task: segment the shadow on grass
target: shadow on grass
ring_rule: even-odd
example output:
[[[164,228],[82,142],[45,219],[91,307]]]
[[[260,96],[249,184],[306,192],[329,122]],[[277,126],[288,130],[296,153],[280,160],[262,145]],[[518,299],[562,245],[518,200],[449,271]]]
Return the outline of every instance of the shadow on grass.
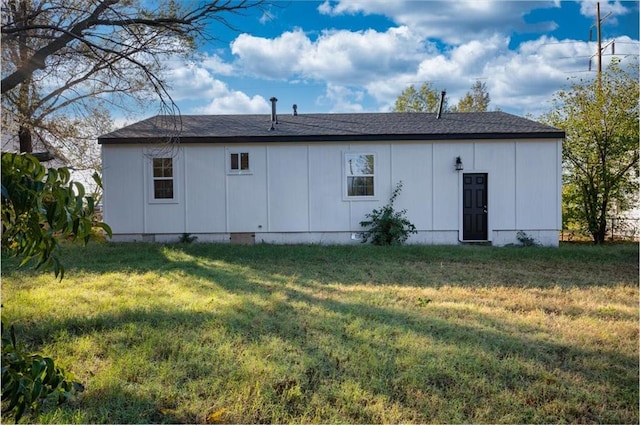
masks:
[[[637,358],[608,349],[588,349],[546,340],[535,335],[543,329],[528,328],[526,333],[517,326],[476,311],[445,311],[446,307],[431,307],[412,313],[396,308],[337,299],[325,283],[361,284],[369,276],[371,285],[402,272],[402,264],[419,261],[426,266],[439,268],[439,260],[470,266],[473,274],[486,258],[477,261],[448,257],[448,252],[439,253],[440,259],[421,260],[410,250],[396,254],[394,260],[361,257],[346,249],[343,256],[323,256],[316,251],[297,253],[256,249],[218,249],[213,253],[204,247],[145,246],[145,251],[131,255],[145,259],[143,266],[136,266],[134,260],[117,267],[107,267],[103,261],[94,264],[95,269],[167,272],[178,270],[196,278],[185,290],[194,291],[204,297],[210,294],[212,284],[245,300],[232,308],[211,311],[185,312],[180,309],[155,311],[133,309],[115,314],[103,313],[87,318],[77,317],[44,323],[34,323],[33,335],[40,335],[43,341],[55,339],[63,333],[78,337],[88,334],[102,334],[109,343],[103,355],[115,358],[122,352],[146,344],[148,332],[155,335],[196,332],[203,327],[220,327],[244,347],[266,344],[275,339],[297,348],[300,364],[289,364],[289,359],[279,359],[276,352],[270,361],[279,369],[292,371],[284,375],[266,378],[263,391],[271,395],[291,420],[300,416],[318,393],[341,411],[341,420],[360,422],[379,422],[384,419],[362,406],[351,412],[329,386],[351,383],[410,411],[418,421],[499,421],[501,416],[477,416],[482,407],[499,412],[521,410],[515,422],[542,421],[613,422],[637,419]],[[162,422],[203,420],[197,417],[163,416],[172,408],[139,399],[133,413],[126,409],[108,418],[110,422],[131,422],[134,414],[145,410],[141,422]],[[174,361],[180,350],[160,345],[142,352],[150,365]],[[119,388],[91,395],[85,402],[92,406],[92,397],[114,407],[122,402]],[[423,398],[428,394],[450,404],[462,403],[451,411],[438,413]],[[252,412],[252,416],[236,418],[242,422],[286,421],[287,417]],[[405,273],[399,282],[408,286],[433,285],[419,274]],[[188,369],[176,374],[175,381],[184,383],[204,377]],[[370,276],[366,267],[359,266],[359,275],[352,272],[354,261],[371,262],[371,271],[388,277]],[[121,377],[125,383],[135,385],[139,375],[129,371]],[[412,335],[432,345],[417,348],[407,342]],[[292,400],[286,396],[295,386],[303,395]],[[208,370],[215,370],[216,360],[211,358]],[[84,262],[83,270],[92,270],[91,262]],[[505,391],[518,395],[510,398],[502,395]],[[439,279],[445,280],[449,273],[439,273]],[[593,388],[600,388],[602,393],[594,394]]]
[[[506,248],[459,246],[423,246],[377,247],[366,245],[344,246],[281,246],[267,245],[243,246],[224,244],[156,244],[134,243],[124,244],[108,243],[101,245],[91,244],[86,247],[65,246],[62,259],[69,275],[76,273],[103,273],[116,272],[125,273],[166,272],[178,269],[189,272],[192,267],[199,268],[198,262],[175,261],[167,254],[180,253],[195,258],[253,268],[256,273],[284,276],[294,276],[323,283],[338,282],[345,285],[366,283],[437,287],[447,285],[466,287],[504,286],[528,288],[608,286],[620,284],[636,285],[639,271],[639,244],[628,244],[607,246],[571,245],[554,248]],[[3,257],[3,274],[16,268],[17,261]]]
[[[296,362],[276,354],[267,361],[286,373],[260,377],[263,392],[271,397],[272,413],[254,410],[233,419],[238,422],[283,422],[300,420],[317,398],[340,412],[338,417],[323,417],[324,421],[385,422],[373,408],[376,396],[411,413],[397,421],[494,422],[504,420],[504,412],[518,412],[510,422],[638,422],[637,358],[604,348],[587,349],[537,337],[540,327],[524,330],[477,311],[446,311],[445,307],[428,306],[418,312],[337,297],[327,283],[339,283],[346,286],[385,283],[417,287],[451,285],[510,285],[523,270],[510,268],[552,263],[565,268],[584,266],[589,273],[602,268],[602,259],[593,267],[582,263],[592,253],[554,256],[541,249],[528,258],[522,254],[482,248],[460,258],[455,249],[408,249],[381,251],[368,247],[323,249],[319,247],[289,248],[258,247],[133,245],[127,255],[106,245],[100,256],[83,257],[74,262],[76,272],[98,273],[119,272],[143,273],[149,271],[168,273],[178,270],[195,278],[186,289],[208,297],[213,285],[245,300],[231,307],[212,311],[130,309],[116,313],[102,312],[87,318],[77,317],[34,323],[30,333],[41,344],[68,335],[74,338],[96,334],[105,342],[101,355],[114,361],[124,352],[146,344],[151,346],[138,352],[149,367],[162,367],[183,355],[179,346],[149,343],[149,339],[179,333],[199,338],[211,359],[200,359],[203,368],[187,368],[172,375],[176,385],[207,378],[205,371],[221,372],[215,344],[197,331],[203,328],[224,329],[224,334],[242,343],[233,348],[238,356],[226,368],[243,368],[240,350],[278,340],[294,348],[299,358]],[[203,415],[172,413],[175,405],[141,393],[144,382],[138,382],[143,371],[125,371],[115,385],[88,392],[82,404],[94,412],[84,419],[90,422],[202,422]],[[356,407],[347,405],[336,388],[347,383],[366,389],[370,399],[360,400]],[[577,283],[565,276],[549,283],[525,277],[513,285],[526,289]],[[636,266],[625,256],[604,263],[618,270],[624,282]],[[481,274],[487,264],[499,265],[499,272]],[[412,336],[426,342],[425,346],[411,345]],[[595,278],[592,284],[606,286],[608,281]],[[300,397],[291,397],[294,388],[300,389]],[[99,408],[101,402],[110,409],[109,414]]]

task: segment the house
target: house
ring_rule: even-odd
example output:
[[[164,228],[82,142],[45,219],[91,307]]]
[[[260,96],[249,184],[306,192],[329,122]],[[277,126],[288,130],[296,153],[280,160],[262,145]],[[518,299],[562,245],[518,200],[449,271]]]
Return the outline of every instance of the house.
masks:
[[[361,222],[367,213],[387,203],[396,183],[403,181],[403,189],[395,204],[419,230],[407,243],[428,244],[453,244],[486,241],[498,246],[517,242],[518,231],[544,245],[557,246],[561,222],[561,175],[563,131],[503,112],[463,113],[390,113],[298,114],[276,115],[274,97],[271,115],[156,116],[99,137],[102,150],[105,222],[112,227],[115,241],[177,241],[184,233],[198,237],[198,241],[339,244],[360,242]]]

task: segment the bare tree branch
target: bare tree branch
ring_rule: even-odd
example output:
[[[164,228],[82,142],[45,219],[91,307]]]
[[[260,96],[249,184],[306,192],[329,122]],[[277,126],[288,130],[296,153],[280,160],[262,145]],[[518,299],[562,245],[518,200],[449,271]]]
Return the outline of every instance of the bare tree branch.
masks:
[[[1,94],[14,88],[19,84],[31,77],[33,73],[37,70],[45,68],[46,58],[55,53],[64,47],[71,41],[77,38],[81,38],[83,33],[88,27],[92,26],[100,15],[108,8],[112,5],[118,3],[119,0],[102,0],[93,11],[88,18],[73,26],[69,31],[65,31],[56,39],[47,45],[38,50],[12,73],[1,80]]]

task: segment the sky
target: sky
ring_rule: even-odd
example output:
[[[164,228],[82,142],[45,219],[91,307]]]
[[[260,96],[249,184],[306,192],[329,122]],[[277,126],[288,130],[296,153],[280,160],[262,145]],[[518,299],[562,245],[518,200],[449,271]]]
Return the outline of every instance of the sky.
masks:
[[[388,112],[404,89],[412,84],[418,87],[426,82],[439,91],[446,90],[449,105],[456,104],[477,80],[485,83],[491,99],[490,107],[518,115],[536,117],[549,110],[554,93],[581,79],[594,79],[596,67],[596,3],[592,1],[511,1],[473,0],[467,1],[340,0],[336,1],[274,1],[263,9],[255,9],[238,16],[227,16],[235,31],[213,22],[207,33],[216,39],[198,45],[199,60],[190,62],[176,59],[168,62],[167,79],[171,88],[170,93],[183,114],[218,114],[271,113],[270,98],[277,97],[278,114],[291,113],[293,104],[297,104],[299,113]],[[639,2],[602,2],[600,6],[602,25],[603,67],[615,56],[625,64],[638,63]],[[141,112],[141,118],[158,113],[151,108]]]

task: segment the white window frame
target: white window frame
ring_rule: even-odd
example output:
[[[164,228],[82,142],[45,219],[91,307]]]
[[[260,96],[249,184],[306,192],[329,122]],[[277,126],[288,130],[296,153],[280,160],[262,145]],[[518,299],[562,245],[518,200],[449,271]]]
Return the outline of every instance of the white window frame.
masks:
[[[377,155],[373,152],[354,152],[350,151],[343,153],[343,199],[351,201],[364,200],[370,201],[371,200],[377,200],[378,196],[378,179],[376,173],[378,165],[377,162]],[[349,195],[349,185],[348,183],[349,177],[373,177],[373,195],[363,195],[359,196]],[[355,157],[360,157],[363,156],[373,156],[373,174],[352,174],[349,165],[349,160]]]
[[[180,161],[178,155],[165,154],[167,155],[159,154],[152,155],[147,155],[147,160],[148,192],[148,202],[151,204],[174,204],[179,203],[179,179]],[[158,159],[171,159],[172,163],[172,177],[154,177],[154,160]],[[172,183],[173,197],[171,198],[155,198],[155,180],[172,180],[173,184]]]
[[[236,175],[253,174],[252,167],[251,152],[248,150],[227,150],[227,174]],[[232,155],[238,155],[238,169],[232,169]],[[242,170],[242,155],[247,155],[248,168]]]

